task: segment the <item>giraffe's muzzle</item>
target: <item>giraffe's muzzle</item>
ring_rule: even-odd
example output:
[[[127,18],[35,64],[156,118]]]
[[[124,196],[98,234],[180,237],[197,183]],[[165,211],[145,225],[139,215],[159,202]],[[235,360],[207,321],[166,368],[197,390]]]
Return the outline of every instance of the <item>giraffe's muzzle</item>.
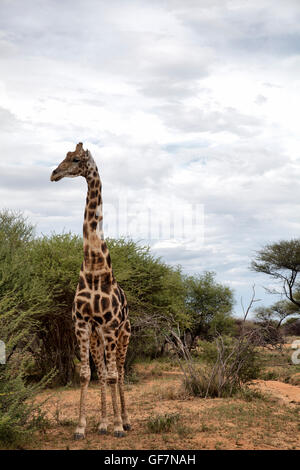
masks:
[[[58,181],[63,178],[63,175],[58,172],[57,169],[52,172],[50,180],[52,181],[56,181],[54,182]]]

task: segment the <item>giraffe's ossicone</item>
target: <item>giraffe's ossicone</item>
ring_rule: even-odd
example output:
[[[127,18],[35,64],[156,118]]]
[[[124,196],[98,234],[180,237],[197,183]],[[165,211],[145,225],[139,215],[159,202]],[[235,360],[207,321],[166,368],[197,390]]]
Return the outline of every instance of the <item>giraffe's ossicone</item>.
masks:
[[[130,425],[125,403],[124,390],[124,364],[130,336],[130,326],[126,296],[114,277],[108,248],[104,239],[102,225],[103,221],[102,208],[101,182],[97,166],[89,151],[83,149],[82,143],[78,143],[74,152],[68,152],[66,157],[52,173],[50,181],[58,181],[64,177],[71,177],[82,176],[86,179],[88,187],[83,227],[83,245],[84,257],[80,272],[79,281],[75,295],[72,311],[72,317],[80,351],[81,363],[80,377],[81,389],[79,421],[74,435],[75,439],[85,438],[86,420],[85,406],[87,390],[91,375],[89,359],[89,352],[91,352],[97,371],[101,388],[101,416],[98,430],[100,434],[107,433],[106,385],[110,384],[114,416],[114,435],[120,437],[124,435],[124,430],[130,430]],[[121,409],[120,413],[117,397],[117,389],[119,390]]]

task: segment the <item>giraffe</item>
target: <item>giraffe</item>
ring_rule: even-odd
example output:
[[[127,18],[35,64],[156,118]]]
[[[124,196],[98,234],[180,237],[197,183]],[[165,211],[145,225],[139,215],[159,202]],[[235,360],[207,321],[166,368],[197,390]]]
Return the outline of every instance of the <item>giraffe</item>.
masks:
[[[75,439],[85,439],[86,419],[86,398],[90,377],[89,350],[95,364],[101,388],[101,415],[98,430],[99,434],[106,434],[108,426],[106,404],[106,385],[110,385],[114,417],[114,437],[121,437],[125,435],[124,431],[130,430],[130,423],[126,408],[124,392],[124,364],[130,336],[130,326],[127,302],[123,289],[118,285],[113,273],[109,251],[104,239],[103,228],[101,181],[96,164],[89,150],[84,150],[81,142],[76,145],[75,151],[67,153],[65,158],[52,173],[50,181],[58,181],[63,178],[81,176],[86,179],[88,187],[83,227],[83,247],[84,257],[72,309],[72,318],[79,347],[81,360],[80,379],[81,389],[80,402],[79,421],[74,434]],[[117,391],[119,390],[121,414],[117,399]]]

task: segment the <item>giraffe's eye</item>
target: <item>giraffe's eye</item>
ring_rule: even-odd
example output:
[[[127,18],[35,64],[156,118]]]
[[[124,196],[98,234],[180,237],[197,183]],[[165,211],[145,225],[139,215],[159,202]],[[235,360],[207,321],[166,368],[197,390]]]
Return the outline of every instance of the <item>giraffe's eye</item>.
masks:
[[[81,159],[75,158],[74,157],[73,162],[78,163],[80,160]]]

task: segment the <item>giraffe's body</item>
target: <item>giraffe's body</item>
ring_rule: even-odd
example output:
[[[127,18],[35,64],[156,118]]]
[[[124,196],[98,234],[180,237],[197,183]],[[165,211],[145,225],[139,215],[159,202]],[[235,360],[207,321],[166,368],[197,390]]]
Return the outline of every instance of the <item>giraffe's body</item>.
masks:
[[[80,413],[78,425],[75,432],[75,438],[79,439],[85,436],[86,421],[85,410],[86,395],[90,377],[89,351],[91,352],[97,371],[101,387],[101,417],[99,427],[99,433],[107,433],[106,398],[106,384],[110,384],[114,414],[114,430],[115,436],[124,436],[124,430],[130,429],[129,419],[126,410],[123,387],[124,377],[124,364],[130,336],[130,326],[127,303],[124,292],[117,282],[113,274],[109,251],[103,236],[102,225],[103,218],[102,209],[101,182],[96,164],[88,150],[84,151],[80,142],[74,152],[69,152],[64,160],[52,174],[51,181],[57,181],[66,176],[72,177],[81,175],[86,178],[88,189],[83,228],[83,237],[84,259],[81,267],[79,280],[72,309],[72,317],[80,350],[81,362],[81,369],[80,373],[81,385]],[[120,414],[117,399],[117,386],[120,394],[121,410]]]

